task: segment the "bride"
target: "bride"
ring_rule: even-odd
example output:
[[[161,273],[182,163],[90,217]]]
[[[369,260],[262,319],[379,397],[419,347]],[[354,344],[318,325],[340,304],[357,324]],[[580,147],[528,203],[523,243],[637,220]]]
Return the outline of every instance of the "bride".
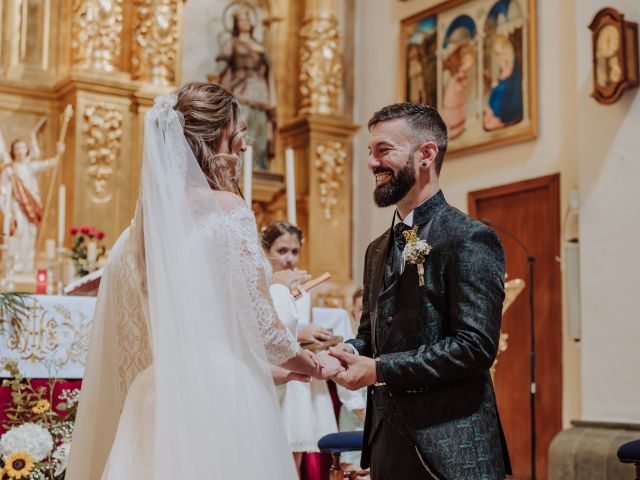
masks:
[[[237,194],[238,154],[245,149],[238,102],[233,95],[215,84],[186,84],[174,94],[159,97],[145,117],[144,148],[140,198],[134,220],[113,247],[98,296],[90,348],[66,480],[129,479],[207,479],[240,478],[297,479],[285,434],[270,374],[269,363],[308,375],[321,376],[316,356],[301,349],[276,315],[268,293],[270,267],[260,248],[254,216]]]

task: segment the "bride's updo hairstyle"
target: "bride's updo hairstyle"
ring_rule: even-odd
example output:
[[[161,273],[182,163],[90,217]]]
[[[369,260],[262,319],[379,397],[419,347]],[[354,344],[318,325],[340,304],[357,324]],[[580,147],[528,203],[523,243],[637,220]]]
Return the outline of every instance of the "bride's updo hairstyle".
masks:
[[[239,157],[233,153],[239,150],[242,139],[242,134],[246,128],[240,116],[240,105],[238,101],[229,91],[218,85],[200,82],[186,84],[176,91],[177,101],[174,108],[183,118],[184,135],[209,184],[212,189],[237,192],[236,168]],[[226,144],[226,151],[221,152],[223,139]]]

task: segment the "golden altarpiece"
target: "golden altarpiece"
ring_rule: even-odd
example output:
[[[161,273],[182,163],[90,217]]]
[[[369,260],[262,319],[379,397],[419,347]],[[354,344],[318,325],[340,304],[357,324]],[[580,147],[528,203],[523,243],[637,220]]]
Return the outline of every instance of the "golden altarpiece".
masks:
[[[143,134],[143,117],[156,95],[170,91],[180,84],[181,46],[184,0],[0,0],[0,130],[7,141],[24,136],[43,115],[49,119],[39,136],[41,149],[46,154],[54,151],[65,107],[70,104],[75,112],[65,139],[66,147],[56,182],[67,186],[66,226],[90,223],[105,231],[107,246],[112,244],[131,219],[137,198]],[[344,99],[352,94],[345,87],[344,28],[351,28],[346,19],[354,7],[349,0],[258,0],[249,3],[262,10],[266,46],[269,52],[276,87],[278,128],[275,139],[275,156],[266,172],[255,172],[253,184],[253,208],[260,226],[286,217],[284,149],[290,146],[295,150],[295,175],[298,223],[307,237],[301,266],[315,276],[327,271],[332,274],[332,285],[325,285],[325,298],[332,302],[331,290],[342,291],[351,284],[352,206],[352,136],[357,129],[344,112]],[[57,213],[55,195],[40,238],[54,238]],[[43,186],[49,183],[46,173],[39,181]],[[42,241],[36,253],[42,256]],[[332,301],[340,303],[340,294]]]

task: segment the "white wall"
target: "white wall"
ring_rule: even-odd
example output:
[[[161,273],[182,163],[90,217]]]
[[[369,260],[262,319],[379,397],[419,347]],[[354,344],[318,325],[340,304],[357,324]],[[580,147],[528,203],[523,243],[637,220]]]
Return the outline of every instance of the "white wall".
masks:
[[[581,202],[580,223],[583,342],[583,415],[585,419],[640,422],[640,386],[638,382],[638,366],[640,362],[640,304],[638,290],[640,286],[640,152],[640,95],[637,90],[627,91],[619,102],[611,106],[600,105],[589,97],[592,89],[591,31],[587,28],[597,10],[607,5],[619,9],[630,21],[640,22],[640,2],[636,0],[578,0],[576,12],[577,26],[577,79],[575,87],[579,93],[578,149]]]
[[[577,106],[575,56],[575,13],[573,0],[538,0],[538,73],[540,133],[537,140],[476,154],[445,160],[441,180],[442,188],[449,202],[463,211],[467,211],[467,195],[470,191],[559,172],[561,173],[561,204],[563,213],[567,205],[569,190],[577,186]],[[372,199],[373,180],[366,167],[367,157],[367,141],[366,122],[373,112],[385,105],[396,101],[399,56],[399,28],[401,19],[440,3],[433,0],[411,0],[403,3],[393,0],[357,0],[357,39],[355,61],[356,74],[355,87],[355,123],[364,126],[354,142],[354,216],[356,223],[354,234],[354,270],[357,282],[361,282],[364,255],[367,244],[386,229],[391,222],[392,210],[375,208]],[[580,348],[566,338],[563,344],[564,398],[564,424],[580,416]]]

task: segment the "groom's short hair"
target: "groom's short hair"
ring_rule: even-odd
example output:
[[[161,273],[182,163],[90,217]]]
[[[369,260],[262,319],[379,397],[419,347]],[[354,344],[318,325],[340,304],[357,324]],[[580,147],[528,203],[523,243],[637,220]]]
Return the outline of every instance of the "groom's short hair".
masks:
[[[448,143],[447,127],[442,118],[436,109],[426,104],[403,102],[386,106],[374,113],[368,123],[368,128],[370,131],[375,124],[382,122],[397,119],[405,119],[412,130],[414,148],[428,141],[434,142],[438,146],[439,152],[435,160],[436,166],[436,171],[439,175],[442,166]]]

